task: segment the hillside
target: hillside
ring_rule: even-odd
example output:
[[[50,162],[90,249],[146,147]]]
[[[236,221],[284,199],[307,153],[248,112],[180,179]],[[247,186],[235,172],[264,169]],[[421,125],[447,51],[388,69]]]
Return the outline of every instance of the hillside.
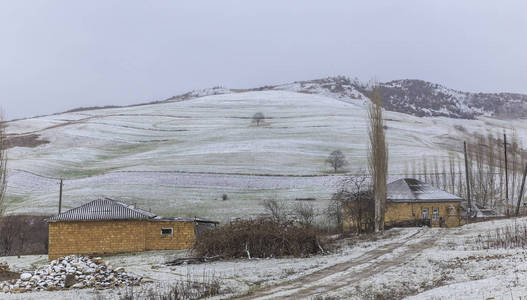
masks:
[[[489,116],[507,118],[527,118],[527,95],[508,93],[472,93],[459,91],[437,84],[420,80],[396,80],[380,84],[385,108],[390,111],[399,112],[421,117],[440,116],[454,118],[473,119],[479,116]],[[263,87],[253,90],[288,90],[298,92],[319,94],[345,101],[352,99],[368,99],[369,85],[362,83],[357,79],[353,80],[343,77],[329,77],[329,78],[306,81],[301,81],[290,84]]]
[[[366,169],[366,154],[368,143],[366,123],[367,99],[358,89],[335,86],[330,82],[321,81],[263,88],[257,91],[231,91],[219,88],[206,92],[198,92],[186,99],[172,99],[152,104],[127,107],[85,110],[9,122],[7,129],[13,147],[9,152],[8,212],[52,213],[56,211],[58,194],[58,178],[65,178],[64,208],[72,207],[98,196],[108,196],[152,210],[157,213],[222,218],[259,214],[262,199],[274,197],[284,199],[315,197],[318,208],[324,207],[339,181],[339,176],[333,176],[324,161],[330,151],[341,149],[350,161],[348,172],[358,172]],[[447,157],[449,151],[459,151],[461,141],[467,134],[488,129],[516,128],[522,139],[527,131],[523,123],[484,117],[474,120],[451,119],[442,117],[421,118],[398,112],[386,112],[387,136],[390,147],[390,178],[400,177],[409,162],[422,159],[422,155]],[[252,125],[251,118],[255,112],[262,112],[267,118],[262,126]],[[224,193],[228,195],[229,201],[219,200]]]
[[[459,91],[437,84],[421,80],[404,79],[406,80],[396,80],[379,84],[383,98],[384,106],[388,111],[399,112],[420,117],[428,117],[439,116],[463,119],[474,119],[480,116],[487,116],[503,118],[527,118],[527,95],[514,93],[474,93]],[[365,103],[368,99],[371,88],[369,83],[364,83],[355,78],[351,81],[348,77],[339,76],[319,79],[293,82],[287,84],[271,85],[248,89],[232,89],[221,87],[216,87],[192,91],[163,100],[142,104],[132,105],[128,107],[183,101],[206,96],[257,91],[289,91],[301,93],[321,95],[346,102],[360,102]],[[68,112],[91,110],[96,108],[77,108]],[[117,108],[114,106],[105,106],[96,109]]]

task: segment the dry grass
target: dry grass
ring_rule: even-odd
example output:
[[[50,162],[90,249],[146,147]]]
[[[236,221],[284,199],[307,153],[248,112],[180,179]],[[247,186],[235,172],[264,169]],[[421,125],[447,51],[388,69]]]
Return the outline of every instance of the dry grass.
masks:
[[[136,288],[130,287],[120,298],[120,300],[188,300],[201,299],[215,296],[221,294],[222,282],[213,274],[204,274],[202,280],[194,280],[189,276],[184,280],[179,280],[171,284],[158,284]]]
[[[523,248],[527,248],[527,224],[522,224],[514,223],[514,225],[509,225],[499,228],[497,228],[493,231],[488,232],[486,235],[479,235],[476,239],[476,244],[478,248],[483,249],[500,249]]]

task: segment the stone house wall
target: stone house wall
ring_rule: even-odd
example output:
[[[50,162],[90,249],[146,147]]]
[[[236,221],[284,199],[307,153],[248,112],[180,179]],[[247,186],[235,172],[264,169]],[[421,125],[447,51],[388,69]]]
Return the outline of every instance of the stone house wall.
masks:
[[[445,222],[444,227],[455,227],[463,224],[460,215],[461,211],[460,202],[453,201],[451,202],[423,202],[419,203],[411,202],[387,202],[385,216],[385,225],[390,226],[408,221],[421,220],[423,217],[423,211],[427,208],[427,218],[431,220],[431,226],[436,227],[440,225],[439,220],[441,216]],[[348,231],[357,226],[358,226],[356,220],[349,218],[344,220],[344,230]],[[434,219],[434,209],[437,209],[437,218]],[[356,201],[351,203],[347,203],[346,205],[357,205]]]
[[[388,202],[386,207],[385,220],[385,224],[389,225],[394,223],[415,220],[419,220],[423,218],[423,212],[427,211],[427,218],[431,220],[431,225],[435,227],[439,225],[439,220],[441,216],[445,222],[445,227],[451,227],[460,226],[460,202],[452,201],[454,202],[432,202],[408,203]],[[438,214],[436,218],[434,218],[434,209],[437,209]]]
[[[110,220],[106,221],[85,221],[49,222],[49,235],[48,256],[50,260],[60,257],[73,254],[96,255],[111,254],[152,250],[176,250],[190,248],[195,241],[194,222],[190,221],[182,222],[175,222],[136,220]],[[161,235],[161,228],[173,228],[173,235]]]
[[[145,236],[146,234],[146,250],[172,250],[187,249],[193,247],[196,238],[194,222],[157,221],[147,222]],[[169,235],[161,235],[161,228],[172,229],[173,234]]]

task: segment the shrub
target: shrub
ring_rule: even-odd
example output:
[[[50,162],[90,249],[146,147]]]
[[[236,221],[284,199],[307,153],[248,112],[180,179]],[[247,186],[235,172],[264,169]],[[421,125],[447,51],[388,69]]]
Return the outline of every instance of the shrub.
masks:
[[[303,257],[324,252],[323,243],[319,238],[316,229],[309,227],[298,227],[292,222],[278,222],[275,220],[262,218],[254,220],[239,220],[207,231],[200,235],[197,240],[193,250],[197,255],[209,257],[218,256],[225,258],[240,258],[244,257],[251,258],[256,257],[260,258],[290,256]]]
[[[313,224],[315,217],[315,209],[313,205],[312,204],[302,203],[296,203],[293,209],[293,213],[300,222],[301,224],[306,226],[310,226]]]
[[[263,201],[262,205],[267,214],[270,215],[273,220],[278,223],[287,221],[287,213],[286,206],[285,202],[276,200],[277,199],[267,199]]]
[[[48,249],[48,226],[45,220],[46,216],[16,215],[8,215],[0,220],[0,255],[21,255],[42,254],[46,254]]]

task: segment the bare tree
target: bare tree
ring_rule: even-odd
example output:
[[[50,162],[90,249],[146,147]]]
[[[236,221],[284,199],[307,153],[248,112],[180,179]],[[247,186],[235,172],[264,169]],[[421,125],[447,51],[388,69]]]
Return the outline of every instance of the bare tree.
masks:
[[[426,156],[423,155],[422,166],[423,179],[424,178],[422,181],[429,183],[427,168],[428,164],[426,157]]]
[[[444,191],[448,190],[448,181],[446,163],[445,158],[442,159],[441,168],[441,184],[442,188]]]
[[[5,127],[1,113],[0,114],[0,221],[2,217],[5,210],[5,203],[4,203],[7,184],[7,139],[5,131]]]
[[[417,167],[416,165],[417,163],[415,159],[413,161],[412,159],[411,168],[411,172],[412,178],[418,179],[417,178]]]
[[[370,178],[365,172],[361,171],[356,175],[346,176],[341,181],[339,191],[331,197],[342,202],[343,217],[351,221],[351,226],[356,228],[359,234],[365,231],[369,231],[373,226],[374,212],[375,206],[372,195]]]
[[[310,226],[313,224],[315,216],[315,209],[313,205],[311,204],[300,202],[293,206],[293,212],[294,214],[300,222],[302,224],[306,226]]]
[[[335,195],[333,195],[327,207],[325,212],[328,220],[331,222],[333,222],[336,226],[339,232],[343,232],[344,216],[344,211],[343,211],[345,203],[342,199]]]
[[[417,173],[418,177],[417,178],[421,181],[425,181],[426,183],[426,175],[423,180],[423,165],[422,161],[416,161],[417,171],[418,169]],[[424,170],[426,170],[426,167],[424,167]]]
[[[487,168],[485,162],[488,156],[487,151],[488,147],[485,143],[486,138],[482,135],[477,135],[475,144],[470,147],[472,150],[471,156],[474,158],[475,166],[473,174],[473,180],[474,182],[471,188],[478,204],[486,208],[488,204],[488,199],[489,187],[487,181],[488,178],[486,174]]]
[[[252,118],[252,122],[256,124],[256,126],[260,126],[260,122],[261,124],[265,119],[265,117],[263,113],[262,112],[258,112],[254,114]]]
[[[511,141],[510,152],[509,167],[511,180],[510,181],[510,186],[509,199],[515,199],[515,194],[517,189],[517,185],[519,180],[517,178],[519,174],[518,170],[522,167],[519,168],[518,160],[519,148],[519,143],[518,138],[515,131],[513,131]]]
[[[331,152],[327,159],[326,158],[326,163],[330,165],[333,169],[335,173],[339,170],[345,166],[349,164],[346,159],[344,154],[340,150],[336,150],[332,152]]]
[[[463,198],[467,195],[465,195],[465,190],[466,186],[464,184],[464,180],[463,175],[464,177],[462,170],[463,170],[462,161],[460,160],[458,160],[458,164],[457,168],[458,172],[457,196],[461,197],[459,198]]]
[[[456,185],[456,177],[455,160],[454,156],[452,152],[449,152],[449,178],[450,190],[451,194],[455,194],[456,190],[455,191]]]
[[[14,250],[15,241],[19,235],[19,232],[22,227],[16,221],[16,216],[7,216],[3,218],[0,224],[0,245],[2,246],[3,254],[7,256],[11,254]]]
[[[286,206],[284,202],[276,200],[277,199],[265,199],[262,204],[267,213],[277,222],[281,222],[280,223],[285,221],[287,217]]]
[[[7,215],[0,222],[0,255],[14,255],[37,254],[47,253],[48,231],[48,227],[45,220],[47,216],[12,215],[11,215]]]
[[[386,200],[387,186],[388,160],[388,149],[385,138],[383,114],[382,109],[382,98],[380,88],[378,85],[374,85],[371,95],[371,102],[368,113],[369,125],[369,134],[370,144],[368,156],[370,173],[372,178],[373,196],[375,203],[375,230],[376,232],[384,230],[384,216]]]
[[[505,199],[515,199],[521,188],[521,177],[523,170],[523,164],[527,160],[526,153],[520,141],[513,130],[510,141],[507,144],[507,161],[505,158],[505,132],[502,139],[500,134],[494,134],[488,131],[486,135],[476,134],[472,141],[467,143],[467,159],[468,183],[475,201],[479,205],[502,212],[508,210],[509,203]],[[461,178],[459,178],[458,189],[463,187]],[[504,175],[508,172],[508,178]],[[458,192],[461,196],[464,193]]]
[[[434,185],[439,188],[441,187],[440,178],[440,173],[439,169],[438,160],[436,156],[434,156],[433,161],[433,168],[434,176],[432,180],[432,185]]]

